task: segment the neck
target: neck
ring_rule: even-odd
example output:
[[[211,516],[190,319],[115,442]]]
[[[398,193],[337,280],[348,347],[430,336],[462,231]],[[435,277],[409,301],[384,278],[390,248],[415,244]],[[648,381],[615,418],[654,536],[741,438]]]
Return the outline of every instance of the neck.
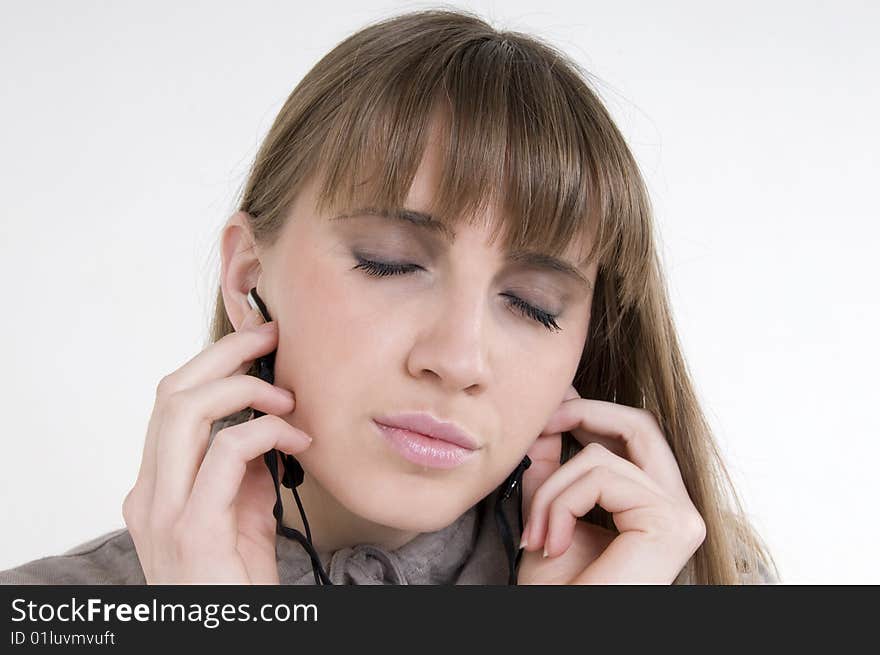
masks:
[[[305,471],[303,482],[296,488],[309,524],[312,545],[317,551],[331,554],[339,549],[367,543],[375,545],[387,550],[394,550],[408,543],[420,533],[414,532],[407,532],[372,522],[351,512],[342,505],[311,476]],[[292,491],[283,486],[280,486],[283,510],[283,525],[298,530],[305,536],[307,535],[301,515]],[[279,478],[283,473],[283,468],[279,460]]]

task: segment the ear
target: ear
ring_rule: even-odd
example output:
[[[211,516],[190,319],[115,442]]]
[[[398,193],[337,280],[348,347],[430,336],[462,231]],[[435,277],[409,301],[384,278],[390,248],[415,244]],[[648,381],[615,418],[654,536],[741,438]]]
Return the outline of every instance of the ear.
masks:
[[[246,317],[252,310],[246,298],[250,289],[258,286],[262,271],[260,257],[261,253],[254,240],[251,228],[252,217],[247,212],[237,211],[228,219],[221,236],[221,272],[220,279],[221,291],[228,317],[236,330],[240,330]]]

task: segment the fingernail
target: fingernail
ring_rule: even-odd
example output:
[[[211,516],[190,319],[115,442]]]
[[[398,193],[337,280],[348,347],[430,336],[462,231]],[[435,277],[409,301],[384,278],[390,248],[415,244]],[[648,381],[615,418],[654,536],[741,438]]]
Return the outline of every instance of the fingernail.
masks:
[[[548,556],[546,545],[545,544],[543,551],[543,558],[547,558]]]
[[[519,547],[521,549],[525,548],[528,544],[527,536],[527,532],[524,531],[521,540]]]

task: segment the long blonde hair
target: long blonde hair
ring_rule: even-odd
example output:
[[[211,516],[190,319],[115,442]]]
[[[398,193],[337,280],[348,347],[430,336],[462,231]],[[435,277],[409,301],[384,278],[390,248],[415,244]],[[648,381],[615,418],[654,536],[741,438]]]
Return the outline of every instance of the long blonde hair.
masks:
[[[490,203],[500,202],[499,225],[491,226],[506,248],[535,250],[560,255],[577,236],[591,234],[587,260],[599,262],[588,335],[573,384],[581,396],[646,408],[655,415],[677,460],[686,487],[707,528],[706,539],[676,579],[675,584],[741,584],[780,578],[770,553],[746,517],[699,403],[678,341],[655,243],[650,201],[637,164],[605,107],[588,85],[586,72],[561,52],[533,36],[493,28],[476,15],[462,10],[437,9],[407,13],[375,22],[342,41],[306,74],[282,107],[255,157],[238,208],[248,213],[254,238],[260,246],[275,243],[297,193],[312,175],[319,175],[318,211],[358,203],[382,207],[402,207],[424,151],[429,124],[438,108],[443,119],[445,162],[433,212],[441,221],[472,220]],[[214,342],[233,331],[218,284],[210,341]],[[597,506],[582,519],[615,530],[611,515]],[[568,433],[563,434],[563,462],[576,454],[581,445]],[[366,179],[357,179],[366,170],[374,173]]]

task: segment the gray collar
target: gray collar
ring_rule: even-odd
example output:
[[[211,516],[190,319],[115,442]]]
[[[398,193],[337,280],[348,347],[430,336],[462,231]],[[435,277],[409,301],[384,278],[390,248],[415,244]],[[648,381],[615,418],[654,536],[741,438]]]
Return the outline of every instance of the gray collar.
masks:
[[[397,549],[389,550],[374,544],[367,543],[339,549],[333,553],[317,550],[323,566],[333,584],[352,585],[407,585],[507,584],[507,558],[494,521],[494,502],[497,490],[468,510],[451,524],[435,532],[419,534],[411,541]],[[305,548],[298,541],[279,534],[276,538],[276,554],[281,585],[316,585],[310,558]],[[515,514],[508,508],[505,512],[518,543],[519,537]]]

